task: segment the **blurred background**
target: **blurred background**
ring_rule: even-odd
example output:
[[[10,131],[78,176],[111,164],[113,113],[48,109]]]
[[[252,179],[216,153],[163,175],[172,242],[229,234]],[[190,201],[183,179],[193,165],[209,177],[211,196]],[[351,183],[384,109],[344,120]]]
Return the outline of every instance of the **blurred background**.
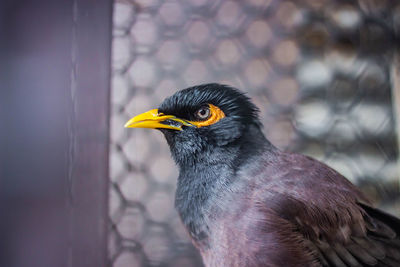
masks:
[[[134,115],[157,107],[163,99],[178,90],[201,83],[218,82],[237,87],[248,94],[260,109],[265,135],[279,148],[306,154],[321,160],[340,172],[357,185],[380,207],[393,214],[400,215],[398,148],[396,129],[396,115],[399,111],[399,77],[398,32],[400,28],[400,5],[399,1],[379,0],[339,1],[327,0],[302,0],[298,1],[260,0],[228,1],[224,0],[148,1],[121,0],[114,3],[112,45],[111,128],[109,208],[110,222],[108,248],[110,264],[115,267],[136,266],[202,266],[200,257],[191,244],[173,206],[178,171],[169,155],[168,146],[160,132],[146,129],[127,130],[121,126]]]

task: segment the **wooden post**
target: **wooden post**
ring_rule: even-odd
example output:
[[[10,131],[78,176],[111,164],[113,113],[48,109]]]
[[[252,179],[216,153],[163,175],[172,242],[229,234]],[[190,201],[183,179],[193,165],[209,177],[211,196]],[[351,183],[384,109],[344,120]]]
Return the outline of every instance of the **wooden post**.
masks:
[[[0,192],[0,266],[37,267],[55,266],[60,267],[105,267],[107,263],[107,218],[109,114],[109,96],[112,13],[112,0],[64,0],[22,1],[5,0],[0,2]]]

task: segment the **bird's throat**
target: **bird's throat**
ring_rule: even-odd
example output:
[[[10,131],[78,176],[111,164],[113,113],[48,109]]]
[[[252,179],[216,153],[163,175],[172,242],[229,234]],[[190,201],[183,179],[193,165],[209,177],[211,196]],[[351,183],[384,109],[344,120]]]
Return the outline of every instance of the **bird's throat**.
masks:
[[[180,165],[180,172],[178,180],[175,203],[176,208],[183,222],[195,243],[200,243],[207,246],[207,240],[212,230],[209,226],[215,220],[224,212],[224,201],[231,198],[227,195],[234,194],[234,188],[240,187],[240,182],[237,174],[241,168],[250,168],[259,154],[269,150],[273,151],[275,148],[262,136],[260,137],[262,142],[253,142],[255,137],[250,140],[239,140],[241,146],[234,144],[224,147],[215,147],[198,155],[197,161],[192,164],[186,164]]]
[[[183,222],[194,241],[206,243],[206,240],[210,233],[209,223],[216,217],[213,215],[219,208],[218,204],[222,194],[227,190],[235,178],[233,169],[225,163],[220,162],[212,164],[200,164],[180,169],[180,174],[178,180],[175,202],[175,206],[179,213]]]

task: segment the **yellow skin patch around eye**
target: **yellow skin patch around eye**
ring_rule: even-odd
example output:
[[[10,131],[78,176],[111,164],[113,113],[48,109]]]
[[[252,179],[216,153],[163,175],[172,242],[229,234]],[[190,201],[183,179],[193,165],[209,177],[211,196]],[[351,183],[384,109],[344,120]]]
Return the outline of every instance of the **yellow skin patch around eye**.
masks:
[[[183,119],[178,118],[172,115],[166,115],[162,113],[159,113],[158,109],[153,109],[132,118],[125,124],[125,128],[139,128],[168,129],[182,131],[182,126],[193,127],[198,127],[196,128],[212,125],[220,120],[226,116],[223,111],[217,107],[209,103],[210,117],[203,121],[187,121]],[[180,125],[173,125],[166,123],[162,123],[169,121],[175,121]]]
[[[211,125],[217,122],[221,119],[225,117],[225,115],[223,111],[216,106],[213,105],[208,103],[210,111],[210,116],[207,120],[203,121],[188,121],[192,124],[198,127],[198,128]]]

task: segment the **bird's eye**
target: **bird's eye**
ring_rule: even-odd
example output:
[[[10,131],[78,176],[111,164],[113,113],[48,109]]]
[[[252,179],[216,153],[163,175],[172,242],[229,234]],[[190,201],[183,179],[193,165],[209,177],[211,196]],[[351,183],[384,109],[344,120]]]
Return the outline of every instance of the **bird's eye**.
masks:
[[[195,117],[200,120],[205,120],[209,118],[211,114],[209,107],[201,107],[200,109],[195,112]]]
[[[195,120],[189,122],[191,123],[199,128],[202,127],[211,125],[217,122],[223,118],[225,117],[225,115],[223,111],[219,108],[218,107],[213,105],[214,104],[207,104],[198,109],[193,115],[193,116]]]

